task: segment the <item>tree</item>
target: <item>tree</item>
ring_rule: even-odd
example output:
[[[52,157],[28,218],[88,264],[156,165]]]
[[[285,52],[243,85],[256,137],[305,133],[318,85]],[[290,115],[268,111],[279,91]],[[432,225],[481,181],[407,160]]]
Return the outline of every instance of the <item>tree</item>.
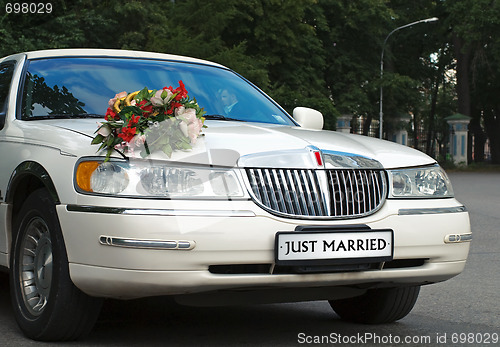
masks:
[[[399,0],[392,0],[390,5],[398,16],[397,19],[398,25],[403,25],[431,17],[438,17],[438,22],[423,23],[405,28],[393,36],[389,51],[393,57],[394,70],[408,79],[407,85],[409,89],[405,92],[393,91],[399,96],[400,102],[395,104],[404,112],[410,112],[413,116],[412,133],[414,146],[424,151],[430,155],[435,156],[436,142],[443,142],[443,130],[444,118],[455,113],[437,113],[447,108],[440,106],[441,98],[447,102],[451,97],[442,93],[454,93],[453,88],[447,88],[446,84],[454,82],[446,77],[449,70],[454,68],[453,54],[449,44],[449,31],[445,20],[442,15],[442,9],[438,2],[431,0],[424,0],[416,2],[411,2]]]
[[[453,43],[455,48],[457,61],[457,74],[458,112],[472,117],[470,128],[478,144],[475,159],[481,160],[482,148],[485,139],[482,126],[484,123],[484,130],[490,142],[492,163],[500,163],[500,102],[498,98],[500,90],[500,39],[497,34],[500,29],[500,2],[490,0],[460,0],[458,1],[445,1],[445,5],[448,12],[453,33]]]
[[[446,141],[447,129],[443,118],[458,112],[473,117],[470,126],[476,145],[474,159],[481,160],[484,141],[490,140],[493,161],[500,162],[500,107],[497,96],[500,89],[500,2],[493,0],[421,0],[413,3],[403,0],[211,0],[149,0],[78,0],[72,1],[54,0],[52,13],[41,16],[3,13],[0,18],[0,55],[36,49],[82,47],[144,50],[185,55],[216,61],[237,71],[260,87],[290,111],[296,106],[307,106],[319,109],[325,116],[326,128],[334,129],[336,116],[343,113],[366,118],[364,133],[368,133],[372,119],[378,116],[380,85],[384,87],[384,130],[391,132],[391,119],[401,114],[412,113],[414,122],[412,129],[418,130],[424,125],[425,132],[414,131],[415,145],[434,156],[434,143]],[[438,23],[417,25],[394,33],[385,46],[384,79],[379,77],[380,55],[384,39],[393,29],[411,22],[434,16],[440,17]],[[456,78],[448,73],[456,69]]]
[[[5,13],[0,20],[0,44],[1,56],[18,52],[41,49],[84,47],[94,48],[99,47],[106,47],[119,48],[114,39],[116,28],[116,20],[113,14],[113,8],[108,7],[108,1],[85,0],[76,0],[70,3],[62,0],[52,2],[53,12],[40,15],[28,15],[21,13]]]
[[[378,72],[381,44],[389,27],[393,13],[391,9],[387,7],[386,1],[378,0],[367,0],[355,1],[319,0],[318,5],[322,10],[327,23],[317,27],[318,35],[322,42],[326,53],[325,66],[323,70],[323,77],[333,100],[340,113],[351,114],[355,116],[365,116],[367,120],[364,133],[366,134],[373,116],[378,114],[378,99],[379,77]]]
[[[176,29],[166,26],[162,35],[156,35],[151,41],[149,48],[198,57],[215,61],[227,66],[242,74],[260,87],[274,98],[290,112],[295,106],[316,107],[324,113],[326,126],[334,129],[336,113],[321,71],[324,66],[324,52],[322,44],[316,33],[315,23],[322,18],[322,14],[315,5],[315,0],[296,1],[292,0],[254,0],[250,1],[232,0],[218,0],[210,1],[193,0],[176,2],[169,17],[184,19],[176,22]]]

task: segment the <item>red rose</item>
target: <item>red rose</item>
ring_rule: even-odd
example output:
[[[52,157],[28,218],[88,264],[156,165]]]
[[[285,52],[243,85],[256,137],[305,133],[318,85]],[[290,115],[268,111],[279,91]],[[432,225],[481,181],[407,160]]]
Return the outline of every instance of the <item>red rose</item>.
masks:
[[[188,94],[184,84],[181,79],[180,81],[179,79],[179,87],[174,90],[174,93],[177,93],[176,97],[175,95],[175,100],[178,101],[179,101],[186,97],[187,95]]]
[[[153,109],[152,103],[146,106],[146,105],[148,102],[147,100],[141,100],[143,101],[139,102],[138,107],[142,109],[144,113],[152,113]]]
[[[132,115],[132,116],[130,120],[129,124],[133,124],[134,125],[138,123],[140,119],[140,116]]]
[[[108,108],[105,115],[105,119],[106,121],[110,121],[114,119],[118,115],[110,108]]]
[[[130,142],[136,134],[136,129],[135,127],[131,128],[132,127],[126,127],[128,128],[123,128],[121,133],[118,134],[118,137],[122,138],[125,142]]]

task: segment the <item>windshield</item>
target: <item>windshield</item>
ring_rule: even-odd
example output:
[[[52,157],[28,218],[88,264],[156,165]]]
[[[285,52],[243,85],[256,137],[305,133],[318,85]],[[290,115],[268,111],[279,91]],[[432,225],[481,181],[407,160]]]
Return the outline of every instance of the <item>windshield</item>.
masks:
[[[195,98],[200,106],[206,111],[207,118],[224,119],[292,125],[294,124],[287,114],[260,91],[235,73],[226,69],[199,64],[180,62],[139,59],[115,58],[91,58],[75,57],[73,58],[57,58],[32,60],[28,68],[23,94],[22,119],[28,120],[46,118],[69,117],[98,117],[104,115],[108,106],[108,100],[123,91],[130,93],[144,88],[155,89],[171,86],[175,88],[182,79],[191,98]]]

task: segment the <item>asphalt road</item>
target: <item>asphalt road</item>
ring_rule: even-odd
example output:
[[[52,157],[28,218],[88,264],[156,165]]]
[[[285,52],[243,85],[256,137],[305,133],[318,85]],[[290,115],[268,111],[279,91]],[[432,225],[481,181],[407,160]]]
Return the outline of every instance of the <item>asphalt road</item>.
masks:
[[[498,338],[500,334],[500,260],[500,173],[452,173],[451,177],[457,198],[466,205],[470,212],[474,237],[467,266],[462,274],[446,282],[423,287],[414,310],[405,318],[396,323],[378,326],[368,326],[344,323],[332,312],[327,302],[212,308],[195,308],[179,306],[166,299],[153,299],[123,302],[117,301],[107,302],[94,331],[83,341],[60,344],[66,346],[155,346],[159,345],[232,346],[274,346],[319,345],[320,341],[332,345],[362,345],[371,346],[404,345],[408,346],[430,345],[453,346],[462,344],[472,346],[478,345],[489,346],[500,345]],[[52,346],[53,344],[39,343],[26,339],[17,328],[10,305],[7,275],[0,274],[0,346]]]

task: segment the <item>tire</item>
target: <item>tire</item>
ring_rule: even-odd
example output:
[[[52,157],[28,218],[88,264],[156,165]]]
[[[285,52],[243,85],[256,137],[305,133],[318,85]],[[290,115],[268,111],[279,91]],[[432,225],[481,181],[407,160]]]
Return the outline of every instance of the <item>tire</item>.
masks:
[[[401,287],[373,289],[369,290],[361,296],[339,300],[330,300],[329,303],[333,309],[343,320],[366,324],[381,324],[394,322],[403,318],[410,313],[416,302],[420,291],[420,286],[413,286],[409,287]]]
[[[70,280],[67,255],[62,234],[56,212],[55,205],[48,192],[44,189],[39,189],[30,194],[23,204],[14,222],[13,248],[10,263],[10,289],[15,318],[19,326],[26,336],[38,341],[64,341],[78,339],[88,334],[93,327],[98,317],[102,303],[102,299],[90,297],[79,290]]]

